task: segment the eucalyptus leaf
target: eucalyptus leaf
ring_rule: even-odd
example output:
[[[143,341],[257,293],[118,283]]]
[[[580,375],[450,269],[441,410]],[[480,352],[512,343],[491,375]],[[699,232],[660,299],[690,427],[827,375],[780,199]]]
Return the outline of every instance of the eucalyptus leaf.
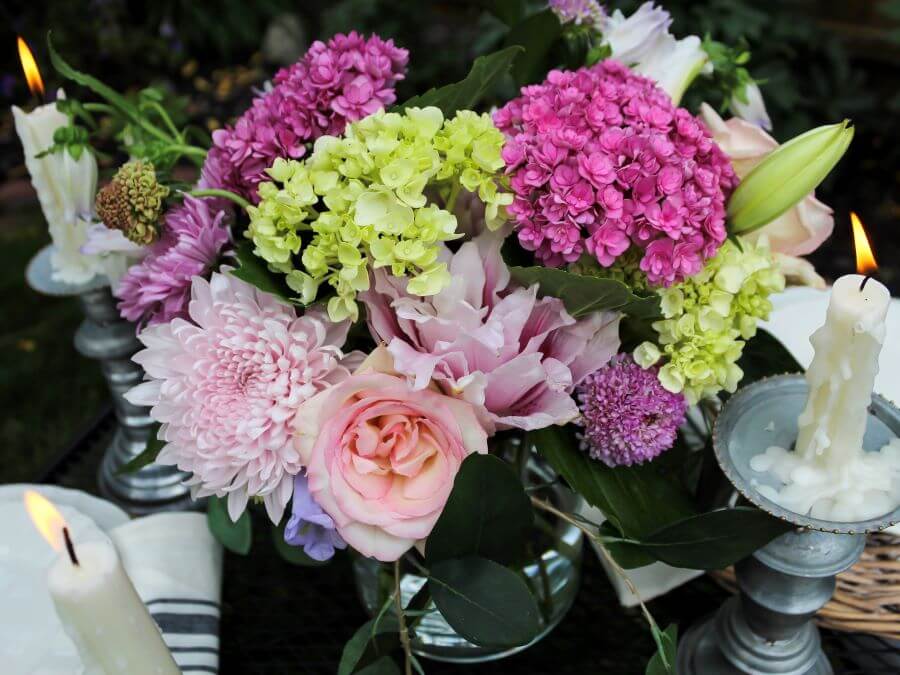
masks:
[[[287,562],[294,565],[308,567],[319,567],[327,565],[330,561],[328,560],[322,561],[316,560],[307,555],[302,546],[293,546],[287,543],[284,538],[284,527],[283,524],[279,526],[272,525],[272,537],[275,548],[280,557]]]
[[[480,646],[498,648],[509,648],[527,644],[537,636],[541,629],[540,613],[536,602],[523,579],[512,570],[488,559],[472,556],[464,558],[440,561],[430,568],[429,584],[434,602],[450,626],[466,639]]]
[[[646,675],[676,675],[677,639],[678,628],[676,624],[671,624],[664,631],[660,631],[654,624],[652,628],[657,646],[657,650],[649,662],[646,669]]]
[[[724,568],[746,557],[775,538],[791,530],[793,526],[754,507],[734,507],[720,509],[700,514],[671,523],[641,539],[641,547],[658,559],[675,567],[709,570]]]
[[[615,310],[640,319],[653,319],[660,315],[658,296],[643,297],[636,295],[623,283],[616,280],[582,275],[561,269],[538,266],[530,267],[511,267],[510,271],[513,279],[524,286],[530,286],[535,283],[539,284],[540,294],[544,296],[553,296],[562,300],[570,314],[577,318],[596,311]]]
[[[213,496],[209,498],[207,510],[207,518],[209,529],[218,541],[228,550],[236,554],[245,555],[250,551],[252,540],[252,525],[249,510],[245,510],[237,521],[233,522],[227,512],[226,499]]]
[[[245,240],[238,243],[235,248],[236,257],[240,267],[229,272],[234,276],[263,291],[274,295],[293,304],[298,304],[297,300],[291,296],[291,292],[281,276],[269,269],[266,262],[253,253],[254,246],[250,241]]]
[[[670,523],[695,514],[692,500],[676,474],[662,471],[662,463],[654,462],[632,467],[611,467],[590,458],[588,454],[579,450],[572,430],[561,427],[548,427],[528,433],[528,440],[565,480],[591,504],[600,509],[616,529],[629,538],[638,540]]]
[[[152,427],[144,450],[126,464],[116,471],[116,475],[124,475],[133,473],[153,463],[161,450],[165,445],[165,441],[158,439],[158,435],[160,424],[157,423]]]
[[[388,614],[379,619],[370,619],[358,629],[344,647],[338,668],[338,675],[348,675],[361,672],[378,672],[364,670],[373,666],[384,658],[390,659],[387,655],[400,646],[398,623],[394,615]]]
[[[433,88],[420,95],[415,96],[395,108],[399,112],[411,107],[435,106],[441,109],[445,117],[452,117],[459,110],[473,109],[496,81],[506,75],[515,60],[524,50],[521,46],[512,46],[494,53],[476,58],[467,76],[461,81],[438,88]]]
[[[473,454],[466,458],[454,481],[453,490],[426,544],[426,561],[429,566],[442,560],[475,555],[503,564],[508,564],[520,559],[533,524],[533,509],[521,482],[510,465],[499,458],[491,455]]]
[[[549,53],[556,42],[562,36],[562,27],[559,20],[554,12],[549,8],[526,17],[514,25],[510,30],[505,41],[505,45],[520,45],[525,49],[525,53],[521,55],[514,65],[512,72],[518,86],[532,83],[542,79],[548,69],[546,62]]]
[[[396,662],[390,656],[384,656],[361,669],[356,671],[357,675],[400,675],[401,671]]]
[[[658,560],[638,544],[625,541],[606,541],[603,545],[616,562],[624,569],[633,569],[650,565]],[[609,521],[605,521],[599,529],[599,534],[604,537],[617,538],[623,538],[623,536]]]

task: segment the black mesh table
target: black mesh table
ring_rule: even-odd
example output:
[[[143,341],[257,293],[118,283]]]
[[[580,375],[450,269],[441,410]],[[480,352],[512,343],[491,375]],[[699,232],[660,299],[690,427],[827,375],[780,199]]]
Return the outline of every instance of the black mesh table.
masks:
[[[254,546],[248,557],[227,554],[225,561],[220,653],[222,675],[335,674],[344,643],[367,618],[357,597],[349,557],[340,553],[329,566],[314,568],[295,567],[283,561],[273,549],[269,525],[261,518],[254,522]],[[575,675],[637,675],[643,673],[655,647],[640,611],[621,609],[614,591],[593,551],[585,548],[581,588],[574,606],[559,626],[541,642],[522,653],[497,662],[465,666],[423,661],[428,675],[496,674]],[[96,474],[100,458],[113,429],[113,417],[107,409],[80,436],[48,466],[39,480],[96,493]],[[716,608],[726,595],[708,578],[702,577],[648,604],[651,611],[662,628],[675,621],[681,630]],[[850,675],[886,675],[896,670],[879,664],[877,650],[867,641],[865,670],[854,665],[854,646],[825,632],[826,648],[838,672]]]

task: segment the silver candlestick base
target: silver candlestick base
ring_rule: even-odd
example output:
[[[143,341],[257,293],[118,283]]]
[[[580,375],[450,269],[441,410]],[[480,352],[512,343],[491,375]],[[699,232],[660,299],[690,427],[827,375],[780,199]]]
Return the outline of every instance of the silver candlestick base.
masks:
[[[78,297],[86,318],[76,331],[74,343],[77,351],[85,357],[98,361],[111,394],[117,423],[113,438],[102,459],[98,474],[100,492],[135,516],[163,510],[184,510],[193,506],[189,490],[182,482],[189,476],[175,467],[152,464],[132,473],[120,473],[121,469],[144,450],[154,426],[147,407],[131,405],[123,395],[143,380],[143,369],[130,358],[142,347],[136,337],[134,325],[120,319],[109,285],[104,278],[97,276],[83,284],[68,284],[53,280],[50,262],[53,246],[46,246],[31,260],[26,273],[27,282],[36,292],[57,297]]]
[[[797,437],[797,420],[806,402],[807,386],[803,375],[784,375],[761,380],[739,391],[722,409],[713,431],[713,443],[718,463],[739,494],[762,510],[797,526],[734,566],[740,595],[730,599],[711,617],[690,629],[679,644],[677,667],[678,675],[831,675],[833,671],[821,648],[819,633],[813,622],[814,614],[829,601],[834,592],[836,575],[852,566],[864,551],[866,534],[900,522],[900,508],[880,518],[859,522],[826,521],[791,512],[761,495],[759,486],[780,487],[776,478],[752,471],[749,460],[771,446],[792,447]],[[877,394],[873,398],[863,444],[866,451],[875,451],[900,434],[900,411]]]

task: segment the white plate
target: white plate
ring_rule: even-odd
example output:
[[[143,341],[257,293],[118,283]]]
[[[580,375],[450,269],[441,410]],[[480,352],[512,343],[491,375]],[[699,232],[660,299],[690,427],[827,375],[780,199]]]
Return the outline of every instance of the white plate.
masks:
[[[48,486],[20,485],[0,486],[0,598],[0,662],[3,675],[70,675],[81,672],[81,663],[74,646],[64,631],[58,619],[46,586],[46,573],[58,556],[40,536],[28,517],[22,504],[25,489],[34,489],[55,503],[66,520],[75,544],[105,538],[109,530],[128,521],[128,516],[116,506],[82,492]]]

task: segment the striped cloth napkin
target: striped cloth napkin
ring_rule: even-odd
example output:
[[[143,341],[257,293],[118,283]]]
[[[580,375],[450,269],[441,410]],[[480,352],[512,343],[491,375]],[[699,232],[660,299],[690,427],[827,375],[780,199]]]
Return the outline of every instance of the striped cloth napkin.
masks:
[[[196,513],[162,513],[136,519],[114,529],[109,533],[120,554],[123,564],[135,587],[162,631],[163,637],[183,673],[219,673],[219,628],[223,551],[208,529],[205,515]]]

